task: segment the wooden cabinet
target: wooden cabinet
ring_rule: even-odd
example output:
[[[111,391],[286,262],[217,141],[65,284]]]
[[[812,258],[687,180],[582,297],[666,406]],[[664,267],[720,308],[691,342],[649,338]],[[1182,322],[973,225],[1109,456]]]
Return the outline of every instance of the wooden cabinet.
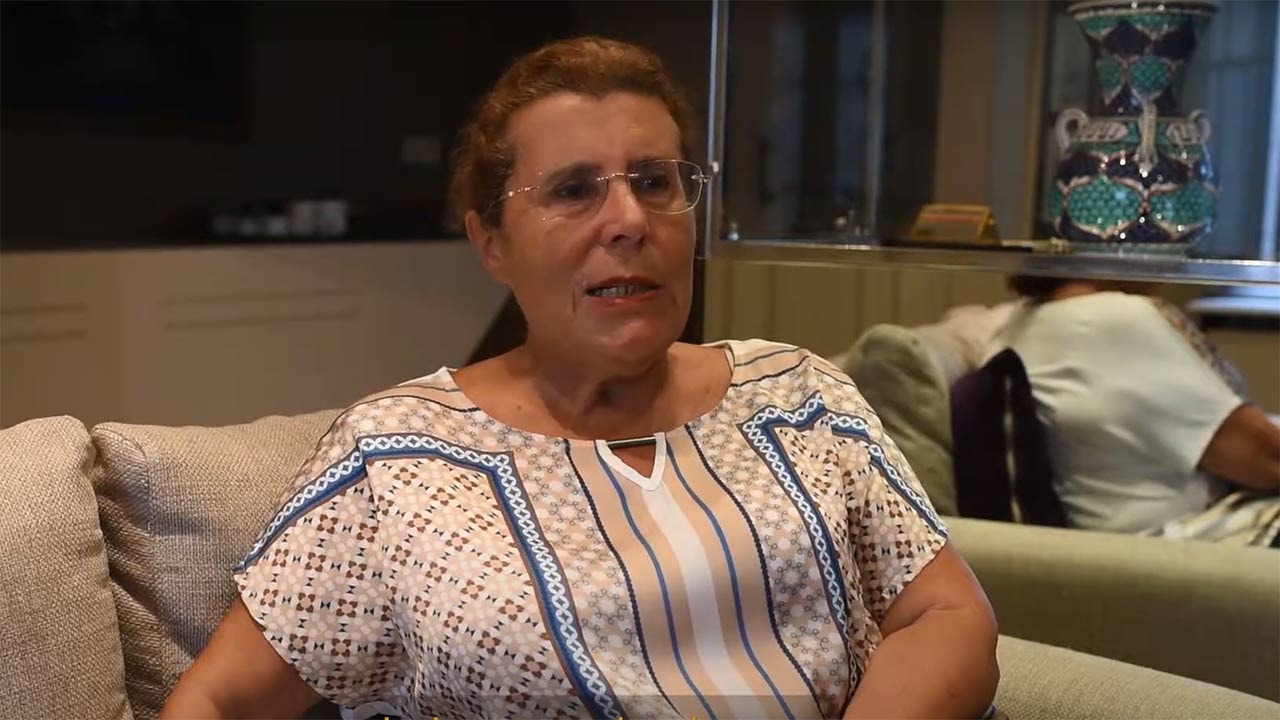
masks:
[[[441,364],[464,365],[504,298],[506,289],[491,281],[464,241],[77,252],[5,253],[0,260],[0,427],[45,415],[70,414],[89,424],[106,420],[162,424],[221,424],[350,404],[364,394],[435,371]]]

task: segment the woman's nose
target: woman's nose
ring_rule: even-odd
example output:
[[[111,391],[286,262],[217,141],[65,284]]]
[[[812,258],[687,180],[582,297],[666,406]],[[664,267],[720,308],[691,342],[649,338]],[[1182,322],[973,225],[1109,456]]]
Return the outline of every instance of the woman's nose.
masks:
[[[647,235],[649,215],[633,192],[628,178],[621,176],[610,179],[597,220],[601,221],[602,241],[611,242],[642,239]]]

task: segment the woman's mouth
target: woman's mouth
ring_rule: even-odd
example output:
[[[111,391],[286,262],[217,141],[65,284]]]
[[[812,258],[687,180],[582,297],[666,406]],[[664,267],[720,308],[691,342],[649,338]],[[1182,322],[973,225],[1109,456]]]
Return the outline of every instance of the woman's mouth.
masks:
[[[587,295],[598,298],[623,298],[632,297],[649,291],[656,290],[658,286],[644,283],[615,283],[594,287],[587,290]]]

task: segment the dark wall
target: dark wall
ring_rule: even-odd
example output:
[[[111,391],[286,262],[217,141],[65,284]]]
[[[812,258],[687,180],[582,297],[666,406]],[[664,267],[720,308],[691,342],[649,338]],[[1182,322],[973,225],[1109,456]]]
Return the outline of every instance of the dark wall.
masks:
[[[711,24],[711,9],[709,0],[647,0],[624,2],[585,0],[576,4],[575,23],[577,32],[603,35],[643,45],[659,55],[675,81],[687,95],[701,124],[693,145],[694,159],[701,163],[706,160],[705,124],[708,106]]]
[[[439,137],[446,157],[459,128],[480,94],[512,59],[550,39],[595,32],[648,44],[662,54],[679,80],[688,87],[700,111],[705,109],[709,11],[707,2],[426,2],[260,3],[243,4],[241,123],[214,130],[96,117],[91,113],[28,113],[6,108],[0,135],[0,247],[11,249],[181,244],[206,241],[210,212],[256,202],[322,193],[338,194],[353,203],[352,236],[374,238],[440,236],[448,160],[435,168],[401,163],[401,141],[407,135]]]

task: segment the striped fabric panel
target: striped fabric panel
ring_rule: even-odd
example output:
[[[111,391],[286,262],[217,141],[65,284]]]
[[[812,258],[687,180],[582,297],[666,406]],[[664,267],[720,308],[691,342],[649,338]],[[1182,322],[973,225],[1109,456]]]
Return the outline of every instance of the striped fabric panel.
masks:
[[[667,470],[661,484],[650,492],[625,479],[596,451],[581,448],[575,463],[597,506],[599,521],[612,538],[635,586],[647,659],[671,704],[685,717],[813,717],[820,714],[808,685],[782,647],[771,622],[759,552],[746,519],[731,496],[708,473],[687,436],[679,434],[668,449]]]
[[[797,347],[758,340],[750,340],[733,344],[736,362],[734,385],[741,386],[780,376],[802,365],[810,355]]]

